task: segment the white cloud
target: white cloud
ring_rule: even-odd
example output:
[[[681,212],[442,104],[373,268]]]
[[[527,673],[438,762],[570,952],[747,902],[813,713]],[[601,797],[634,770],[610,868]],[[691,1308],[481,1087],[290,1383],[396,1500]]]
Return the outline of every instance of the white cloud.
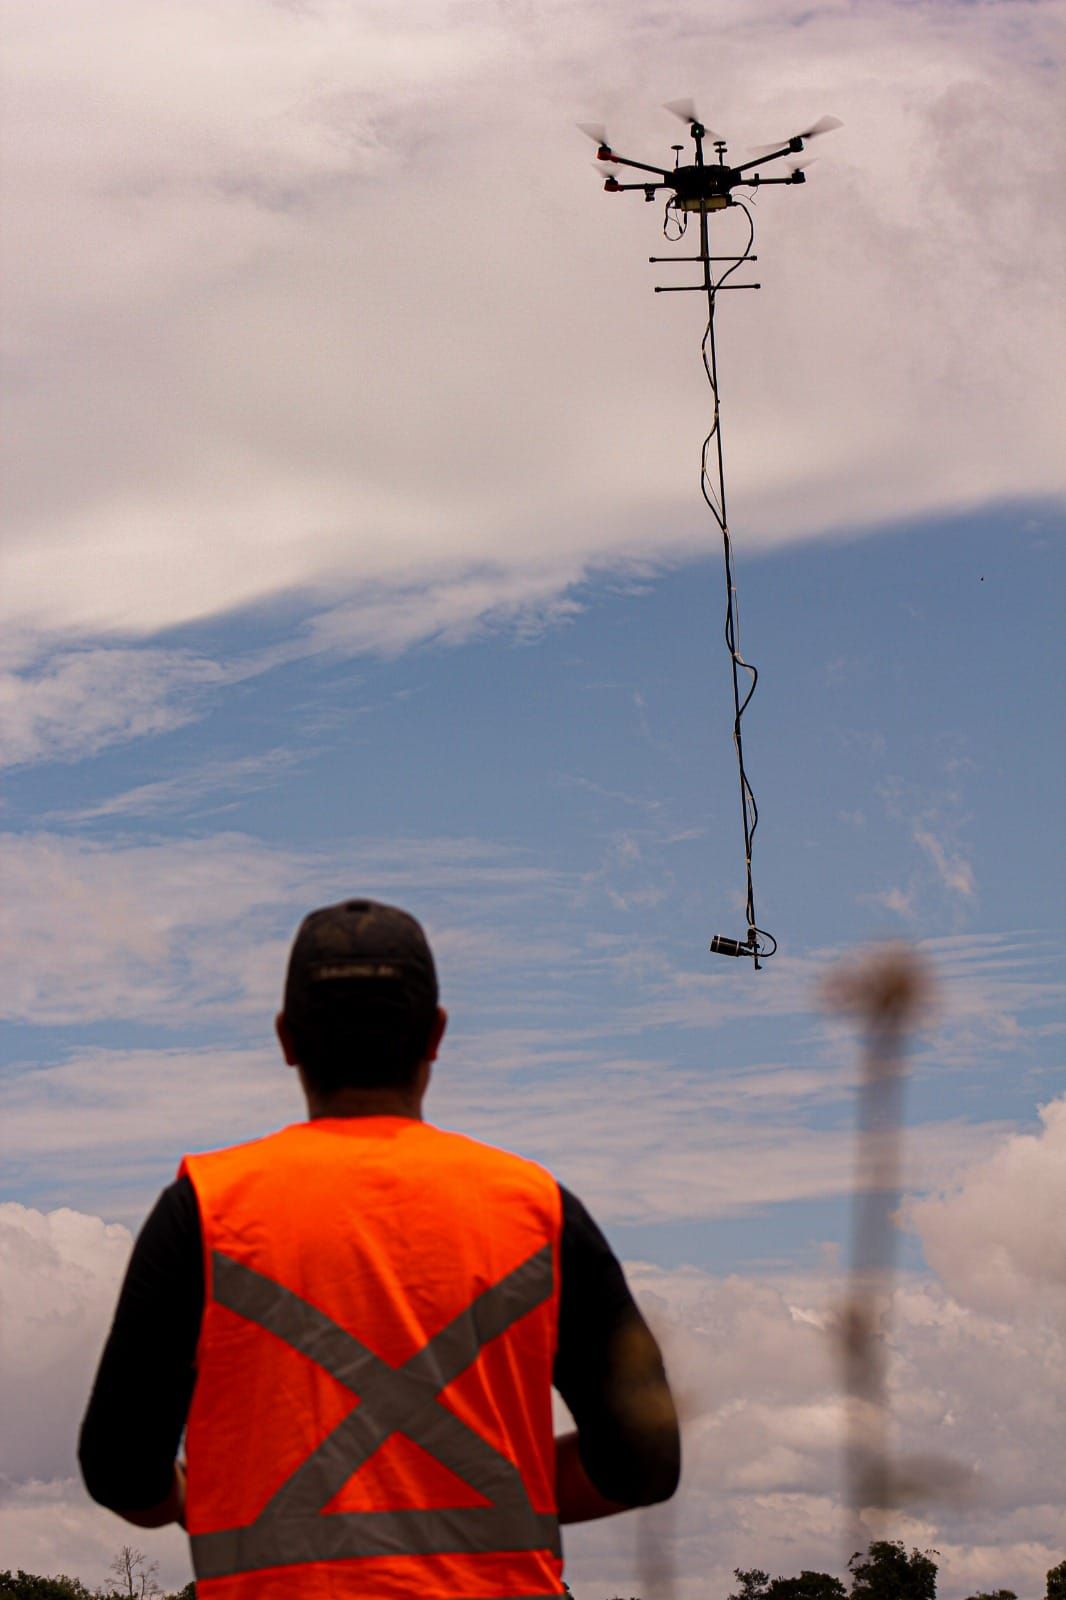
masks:
[[[840,1470],[842,1407],[832,1320],[843,1286],[827,1272],[718,1277],[690,1268],[669,1271],[638,1261],[628,1275],[662,1339],[686,1419],[685,1482],[675,1506],[653,1516],[567,1530],[569,1571],[578,1593],[629,1594],[639,1571],[674,1572],[673,1600],[728,1592],[732,1567],[758,1565],[789,1575],[804,1567],[842,1572],[848,1550]],[[1046,1317],[1045,1287],[1030,1270],[1031,1253],[1020,1229],[998,1230],[993,1215],[960,1221],[971,1241],[987,1230],[1003,1275],[1003,1294],[989,1296],[986,1281],[951,1263],[954,1285],[933,1276],[903,1275],[894,1298],[888,1338],[897,1448],[902,1456],[938,1454],[977,1474],[977,1495],[962,1505],[933,1493],[893,1522],[891,1535],[941,1551],[941,1600],[959,1600],[981,1585],[1037,1594],[1044,1570],[1061,1557],[1060,1426],[1066,1368],[1061,1321]],[[126,1232],[68,1211],[46,1215],[12,1205],[0,1209],[0,1293],[16,1313],[0,1399],[16,1423],[4,1447],[8,1481],[0,1512],[5,1559],[38,1570],[66,1569],[93,1580],[120,1538],[121,1525],[90,1507],[68,1476],[72,1440],[129,1242]],[[961,1194],[979,1194],[993,1174],[1006,1207],[1035,1182],[1044,1194],[1053,1153],[1041,1165],[1014,1135],[962,1185]],[[180,1543],[174,1532],[137,1538],[152,1555],[163,1555],[169,1582],[184,1581]],[[942,1214],[931,1205],[914,1213],[926,1239]],[[1057,1136],[1058,1112],[1045,1118],[1045,1140]]]
[[[772,0],[708,11],[686,0],[667,27],[651,27],[641,10],[416,4],[413,10],[352,12],[341,0],[298,6],[64,2],[59,8],[21,8],[9,22],[8,201],[12,483],[3,564],[4,615],[32,628],[136,636],[298,589],[334,615],[321,627],[335,645],[384,649],[525,605],[543,608],[582,572],[635,558],[674,559],[713,545],[713,530],[688,485],[707,404],[696,356],[699,311],[685,296],[653,298],[646,256],[658,247],[654,209],[601,195],[574,120],[605,113],[619,148],[665,158],[675,130],[658,102],[701,84],[736,149],[833,109],[847,125],[824,144],[805,191],[759,198],[761,295],[735,295],[723,309],[729,462],[738,530],[754,545],[1064,489],[1052,384],[1061,323],[1046,269],[1063,222],[1046,198],[1064,161],[1054,106],[1058,45],[1054,2],[802,8]],[[995,170],[996,228],[988,229],[989,172]]]
[[[229,674],[218,664],[189,652],[142,649],[86,648],[64,652],[20,670],[0,670],[0,764],[11,765],[46,759],[75,759],[89,755],[110,744],[168,731],[195,717],[205,693],[227,681]]]
[[[11,1202],[2,1202],[0,1206],[0,1364],[2,1374],[4,1427],[0,1445],[0,1473],[6,1477],[52,1479],[74,1471],[77,1427],[132,1242],[126,1228],[66,1208],[45,1214]]]
[[[734,1217],[774,1205],[849,1195],[854,1181],[853,1138],[848,1125],[820,1129],[809,1116],[823,1096],[837,1100],[849,1091],[840,1076],[801,1073],[795,1085],[779,1070],[753,1074],[752,1093],[738,1092],[738,1074],[702,1075],[653,1058],[616,1060],[583,1033],[510,1041],[491,1030],[474,1038],[458,1030],[442,1051],[426,1109],[431,1120],[537,1158],[559,1174],[605,1222],[664,1223],[681,1219]],[[214,1147],[258,1135],[305,1115],[294,1074],[284,1068],[264,1012],[261,1043],[252,1049],[194,1048],[76,1051],[64,1060],[8,1072],[0,1082],[0,1103],[6,1160],[18,1189],[53,1201],[63,1196],[136,1222],[187,1150]],[[944,1120],[913,1125],[905,1139],[906,1185],[913,1192],[927,1192],[989,1152],[1002,1132],[1001,1125]]]
[[[0,925],[0,950],[8,964],[4,1006],[8,1016],[38,1022],[65,1022],[92,1017],[150,1017],[158,1025],[194,1019],[197,1008],[266,1011],[280,991],[285,959],[279,922],[300,894],[299,863],[288,855],[224,834],[205,840],[108,848],[57,836],[23,837],[0,835],[0,883],[4,888]],[[285,932],[297,920],[290,909]]]
[[[976,885],[972,866],[961,854],[949,852],[942,841],[927,828],[915,828],[914,839],[930,858],[944,887],[964,900],[971,901],[976,897]]]
[[[272,785],[299,763],[299,756],[293,751],[277,748],[260,755],[206,763],[173,777],[142,784],[108,797],[100,802],[74,810],[53,812],[48,817],[49,822],[82,823],[106,818],[157,815],[161,813],[202,811],[206,801],[224,805],[236,795]]]
[[[1018,1305],[1042,1306],[1050,1316],[1062,1317],[1066,1302],[1066,1097],[1041,1108],[1039,1133],[1017,1133],[985,1160],[964,1173],[955,1191],[918,1201],[910,1208],[909,1220],[920,1236],[928,1261],[957,1299],[986,1313],[1010,1317]]]
[[[158,842],[99,843],[57,834],[0,834],[0,956],[5,964],[4,1012],[8,1018],[39,1023],[128,1018],[151,1020],[156,1026],[195,1025],[209,1015],[235,1022],[254,1016],[268,1023],[280,999],[289,939],[309,907],[359,892],[389,900],[412,893],[419,906],[446,891],[450,915],[435,932],[443,962],[461,969],[473,935],[460,922],[461,911],[480,899],[479,926],[504,901],[512,910],[531,894],[550,894],[558,882],[556,875],[493,843],[463,838],[362,841],[326,853],[286,851],[236,833]],[[559,953],[550,943],[534,939],[526,952],[543,963]],[[513,941],[500,937],[493,946],[496,965],[506,964]]]
[[[106,1582],[111,1559],[126,1544],[143,1550],[160,1563],[160,1581],[169,1589],[181,1588],[193,1577],[185,1536],[174,1527],[149,1533],[136,1530],[92,1503],[77,1478],[67,1477],[49,1480],[7,1481],[0,1484],[0,1552],[7,1568],[51,1576],[63,1573],[91,1585]]]
[[[729,1592],[732,1568],[757,1566],[788,1576],[805,1567],[844,1574],[849,1530],[840,1474],[844,1416],[835,1344],[820,1328],[841,1296],[841,1284],[813,1274],[763,1281],[635,1265],[629,1275],[663,1339],[671,1375],[687,1409],[682,1493],[660,1535],[660,1566],[674,1570],[673,1600]],[[1042,1592],[1043,1572],[1062,1555],[1056,1544],[1062,1514],[1057,1417],[1065,1398],[1062,1336],[1039,1329],[1032,1301],[1022,1297],[1007,1318],[988,1317],[959,1303],[934,1279],[904,1279],[894,1299],[890,1344],[897,1458],[936,1454],[977,1475],[973,1497],[953,1506],[944,1473],[942,1497],[935,1481],[919,1507],[898,1514],[889,1528],[870,1523],[868,1537],[887,1535],[941,1551],[939,1593],[943,1600],[959,1600],[980,1585],[1012,1587],[1024,1595]],[[632,1522],[572,1530],[567,1543],[576,1591],[629,1594],[640,1549]]]

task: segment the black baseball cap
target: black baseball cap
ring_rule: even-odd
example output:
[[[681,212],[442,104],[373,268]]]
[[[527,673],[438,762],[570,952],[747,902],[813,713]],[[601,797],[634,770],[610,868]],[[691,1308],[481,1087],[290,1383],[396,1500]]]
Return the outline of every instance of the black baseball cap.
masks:
[[[438,1003],[438,985],[434,959],[419,921],[402,909],[368,899],[352,899],[312,911],[302,921],[291,950],[285,986],[284,1015],[291,1026],[337,1019],[344,1013],[390,1021],[428,1024]]]

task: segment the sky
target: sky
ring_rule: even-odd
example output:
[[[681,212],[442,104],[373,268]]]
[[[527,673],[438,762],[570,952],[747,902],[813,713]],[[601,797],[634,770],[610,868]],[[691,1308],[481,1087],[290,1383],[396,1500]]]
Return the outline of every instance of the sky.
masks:
[[[408,906],[428,928],[452,1020],[426,1108],[431,1119],[542,1160],[587,1203],[615,1246],[664,1347],[685,1414],[685,1483],[671,1506],[568,1533],[568,1576],[579,1598],[727,1595],[733,1567],[845,1571],[849,1532],[841,1469],[843,1406],[833,1333],[848,1252],[859,1041],[818,999],[827,972],[870,941],[911,940],[936,983],[936,1011],[910,1044],[897,1286],[887,1330],[896,1448],[955,1463],[933,1490],[869,1531],[940,1551],[942,1600],[1002,1586],[1034,1600],[1065,1549],[1059,1416],[1066,1397],[1066,1100],[1062,953],[1063,242],[1062,5],[1055,0],[749,0],[743,4],[408,4],[11,0],[5,6],[5,517],[0,559],[0,1080],[5,1176],[0,1201],[0,1565],[100,1579],[129,1530],[87,1500],[76,1477],[75,1434],[136,1227],[186,1151],[234,1143],[303,1114],[271,1036],[289,940],[307,908],[358,892]],[[662,104],[688,94],[736,153],[834,114],[803,189],[763,191],[755,207],[759,292],[721,297],[722,423],[745,653],[761,670],[744,746],[761,813],[754,860],[757,914],[780,944],[762,971],[708,953],[711,935],[743,936],[743,865],[719,534],[698,493],[699,448],[709,422],[698,298],[653,295],[662,210],[603,193],[577,122],[605,121],[615,148],[656,162],[686,133]],[[137,1535],[174,1586],[190,1576],[181,1535]],[[742,236],[729,215],[713,222],[723,254]]]

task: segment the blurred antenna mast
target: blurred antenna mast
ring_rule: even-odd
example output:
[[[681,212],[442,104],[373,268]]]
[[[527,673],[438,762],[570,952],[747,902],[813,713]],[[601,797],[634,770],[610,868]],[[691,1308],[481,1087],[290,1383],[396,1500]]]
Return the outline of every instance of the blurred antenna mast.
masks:
[[[687,123],[695,148],[694,162],[681,165],[682,145],[675,145],[673,170],[619,156],[611,148],[605,128],[597,124],[578,125],[597,143],[597,161],[650,174],[648,179],[623,183],[611,172],[604,184],[605,192],[641,191],[649,203],[663,190],[669,191],[662,228],[667,238],[676,242],[686,234],[690,214],[699,218],[699,254],[648,258],[653,263],[697,263],[703,268],[699,283],[656,287],[655,293],[694,292],[706,296],[707,324],[700,349],[712,396],[712,424],[701,449],[701,491],[720,529],[723,540],[726,587],[725,637],[731,663],[734,712],[733,739],[738,763],[745,860],[747,933],[743,941],[717,935],[710,941],[711,952],[737,957],[751,956],[755,969],[778,948],[775,938],[757,925],[752,870],[753,839],[758,825],[758,807],[745,769],[741,722],[757,684],[758,672],[740,651],[738,608],[727,509],[719,401],[715,316],[717,294],[724,289],[759,289],[761,284],[728,282],[744,263],[753,262],[754,224],[750,208],[734,191],[805,182],[805,163],[791,163],[787,176],[762,177],[757,168],[777,159],[801,152],[808,140],[842,125],[836,117],[824,116],[804,131],[756,150],[755,158],[734,167],[726,162],[727,143],[702,121],[691,99],[670,102],[665,108]],[[737,257],[710,253],[709,218],[713,212],[737,207],[745,213],[749,232],[743,253]],[[712,141],[717,160],[707,162],[704,141]]]
[[[966,1505],[980,1486],[975,1472],[959,1462],[936,1454],[902,1456],[894,1452],[891,1434],[892,1399],[888,1378],[888,1343],[897,1275],[896,1249],[900,1233],[895,1220],[903,1194],[903,1097],[908,1039],[928,1018],[936,1002],[935,977],[926,959],[908,945],[892,944],[860,952],[829,970],[821,991],[827,1010],[856,1020],[862,1035],[850,1270],[839,1322],[842,1379],[847,1398],[845,1464],[849,1551],[865,1545],[871,1525],[908,1506],[926,1510],[935,1503]]]

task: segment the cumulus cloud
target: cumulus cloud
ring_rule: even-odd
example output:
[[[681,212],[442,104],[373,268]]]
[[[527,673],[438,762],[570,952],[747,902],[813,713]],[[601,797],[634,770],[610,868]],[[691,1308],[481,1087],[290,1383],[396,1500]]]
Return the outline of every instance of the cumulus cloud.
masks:
[[[840,1283],[815,1273],[778,1279],[716,1278],[690,1268],[676,1273],[637,1263],[629,1274],[664,1343],[671,1374],[686,1408],[686,1468],[680,1498],[659,1538],[672,1554],[677,1600],[728,1592],[733,1567],[762,1566],[773,1573],[794,1574],[804,1567],[844,1573],[849,1532],[841,1475],[844,1416],[833,1324]],[[957,1302],[936,1279],[907,1278],[894,1296],[888,1337],[897,1459],[935,1454],[956,1464],[951,1483],[947,1473],[887,1528],[870,1520],[868,1538],[885,1534],[940,1550],[942,1600],[958,1600],[984,1584],[1036,1594],[1046,1568],[1060,1557],[1061,1496],[1057,1491],[1057,1411],[1063,1403],[1063,1340],[1037,1325],[1030,1300],[1018,1301],[1008,1318],[985,1315]],[[624,1524],[573,1529],[567,1543],[574,1583],[625,1594],[642,1550],[635,1529]],[[974,1484],[969,1499],[954,1504],[958,1476]]]
[[[68,1476],[75,1468],[75,1433],[132,1241],[126,1228],[65,1208],[45,1214],[13,1202],[0,1203],[0,1364],[5,1424],[0,1442],[0,1473],[10,1478],[48,1480]]]
[[[1064,162],[1054,105],[1058,53],[1053,2],[815,8],[775,0],[707,9],[685,0],[665,29],[638,9],[418,4],[401,13],[316,6],[64,3],[9,19],[8,187],[12,481],[2,583],[4,617],[43,631],[75,629],[138,636],[295,590],[333,617],[321,626],[333,645],[383,649],[559,595],[580,573],[634,559],[673,560],[709,547],[714,532],[688,487],[707,402],[695,354],[699,312],[685,296],[653,298],[646,257],[657,245],[652,208],[601,195],[574,120],[606,115],[618,147],[666,159],[675,130],[658,103],[688,90],[706,95],[735,148],[801,126],[823,109],[844,117],[804,192],[766,191],[759,204],[761,295],[734,296],[722,312],[733,504],[753,545],[1063,490],[1051,377],[1061,324],[1046,269],[1063,222],[1046,198]],[[997,133],[996,227],[988,230],[987,131]]]
[[[957,1299],[991,1315],[1011,1316],[1017,1306],[1038,1307],[1061,1320],[1066,1300],[1066,1097],[1041,1108],[1039,1133],[1016,1133],[984,1161],[966,1171],[955,1190],[913,1203],[908,1218],[922,1239],[927,1260]]]
[[[629,1278],[663,1342],[686,1418],[686,1472],[678,1502],[641,1532],[642,1516],[567,1531],[568,1570],[578,1592],[631,1593],[638,1566],[674,1567],[676,1600],[729,1591],[732,1567],[758,1565],[787,1574],[805,1567],[842,1571],[848,1552],[840,1457],[843,1418],[834,1323],[843,1285],[827,1271],[720,1277],[689,1267],[671,1271],[634,1261]],[[940,1550],[942,1600],[960,1600],[978,1586],[1008,1586],[1035,1595],[1045,1569],[1060,1557],[1059,1428],[1066,1361],[1061,1328],[1045,1318],[1039,1286],[1026,1275],[1026,1245],[1018,1233],[1003,1244],[1004,1273],[1013,1290],[1010,1303],[984,1310],[969,1283],[961,1300],[935,1275],[904,1275],[893,1300],[887,1334],[896,1449],[904,1456],[940,1454],[975,1476],[977,1495],[961,1505],[933,1492],[894,1521],[892,1534]],[[130,1236],[97,1217],[0,1207],[0,1292],[15,1314],[0,1398],[13,1425],[5,1442],[6,1485],[0,1512],[5,1559],[38,1570],[67,1569],[92,1579],[120,1539],[121,1525],[89,1505],[69,1474],[74,1435]],[[188,1576],[179,1536],[173,1531],[138,1539],[164,1560],[165,1577],[176,1585]],[[1014,1136],[981,1171],[1007,1161],[1012,1189],[1022,1188],[1026,1174],[1011,1166]]]

